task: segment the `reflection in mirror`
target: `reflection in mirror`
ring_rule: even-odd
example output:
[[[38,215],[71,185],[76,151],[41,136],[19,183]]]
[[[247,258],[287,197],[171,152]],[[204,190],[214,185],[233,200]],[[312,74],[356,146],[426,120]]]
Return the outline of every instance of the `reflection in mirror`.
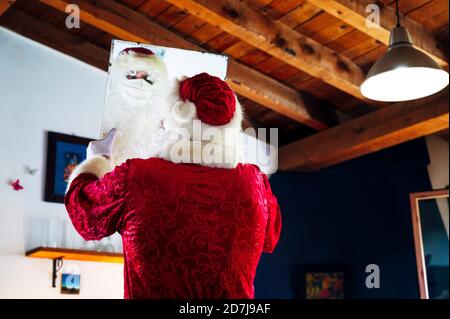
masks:
[[[442,190],[423,193],[417,193],[411,194],[411,200],[413,220],[416,254],[419,280],[420,296],[425,299],[449,299],[449,209],[448,190]]]

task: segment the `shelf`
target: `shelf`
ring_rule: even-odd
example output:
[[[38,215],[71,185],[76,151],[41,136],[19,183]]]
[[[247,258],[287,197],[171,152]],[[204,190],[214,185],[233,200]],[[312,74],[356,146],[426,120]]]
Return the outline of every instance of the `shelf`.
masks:
[[[40,247],[27,251],[25,255],[28,257],[37,258],[55,259],[74,260],[83,261],[100,262],[119,263],[123,263],[123,254],[119,253],[102,252],[85,250],[69,249],[59,248]]]

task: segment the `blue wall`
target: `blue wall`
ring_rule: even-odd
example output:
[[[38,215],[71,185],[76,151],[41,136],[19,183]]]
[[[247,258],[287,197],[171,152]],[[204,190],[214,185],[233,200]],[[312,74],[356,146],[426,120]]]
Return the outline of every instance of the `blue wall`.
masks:
[[[263,254],[255,280],[255,298],[293,298],[300,297],[300,269],[306,265],[338,265],[347,271],[348,296],[352,298],[418,298],[418,288],[409,197],[409,193],[431,189],[427,169],[429,161],[425,140],[419,139],[353,160],[315,173],[302,173],[280,172],[273,175],[270,180],[273,191],[277,195],[283,217],[283,228],[278,246],[273,254]],[[368,289],[365,285],[365,269],[368,264],[377,264],[380,268],[381,287],[377,289]]]

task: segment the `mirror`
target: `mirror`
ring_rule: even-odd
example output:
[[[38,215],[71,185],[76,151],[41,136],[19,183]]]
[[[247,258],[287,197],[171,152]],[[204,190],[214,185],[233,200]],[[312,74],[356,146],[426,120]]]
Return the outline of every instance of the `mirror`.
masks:
[[[420,296],[421,299],[449,299],[449,191],[447,189],[420,193],[412,193],[410,196],[411,204],[416,257]]]

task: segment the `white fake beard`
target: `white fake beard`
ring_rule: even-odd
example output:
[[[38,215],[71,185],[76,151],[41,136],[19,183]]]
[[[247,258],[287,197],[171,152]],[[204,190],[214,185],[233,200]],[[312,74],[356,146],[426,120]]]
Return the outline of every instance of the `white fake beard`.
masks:
[[[118,134],[114,143],[112,158],[114,165],[118,165],[132,158],[147,158],[157,156],[164,142],[165,133],[161,124],[163,119],[163,115],[167,104],[167,90],[160,87],[154,87],[155,90],[140,90],[133,87],[125,92],[122,92],[123,86],[110,91],[107,98],[107,104],[105,108],[103,124],[103,134],[105,134],[114,127],[118,130]]]

